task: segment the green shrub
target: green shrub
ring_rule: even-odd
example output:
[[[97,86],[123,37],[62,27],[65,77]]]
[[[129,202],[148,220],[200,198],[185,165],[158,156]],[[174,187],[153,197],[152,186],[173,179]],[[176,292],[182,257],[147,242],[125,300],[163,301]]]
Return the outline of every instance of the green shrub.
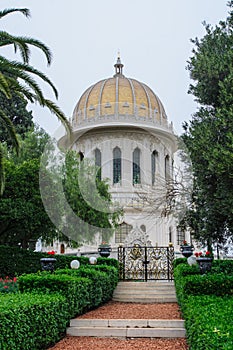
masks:
[[[185,298],[190,295],[213,295],[220,296],[229,295],[233,295],[233,275],[226,275],[223,273],[209,273],[202,275],[200,275],[198,266],[178,265],[175,269],[174,274],[176,289],[178,300],[180,303]]]
[[[108,258],[98,257],[97,260],[97,265],[106,265],[116,267],[114,268],[119,269],[119,264],[118,260],[112,258]]]
[[[72,276],[83,277],[90,279],[92,281],[92,285],[89,292],[91,299],[91,303],[92,307],[96,307],[102,303],[106,302],[111,299],[114,290],[117,284],[118,278],[118,271],[114,267],[105,265],[96,265],[86,267],[88,266],[81,267],[77,270],[73,269],[66,269],[56,270],[54,274],[67,274]]]
[[[233,275],[233,260],[214,260],[212,266],[211,273],[223,273],[227,275]]]
[[[50,257],[47,253],[34,252],[16,247],[0,246],[0,277],[4,278],[4,277],[8,276],[12,278],[21,275],[25,273],[35,273],[41,270],[40,258]],[[81,266],[89,265],[89,258],[82,256],[79,257],[70,255],[61,255],[57,254],[53,256],[56,260],[55,269],[62,269],[69,268],[72,260],[78,260]],[[118,262],[116,259],[99,257],[97,260],[97,265],[106,265],[113,266],[118,269]]]
[[[227,276],[222,273],[218,274],[210,274],[202,275],[188,276],[185,280],[183,286],[183,290],[184,294],[188,295],[192,294],[193,295],[214,295],[218,296],[233,295],[233,276]]]
[[[69,275],[73,277],[74,278],[86,278],[88,279],[90,283],[88,291],[89,295],[90,302],[87,308],[89,309],[94,308],[101,304],[103,299],[102,283],[107,279],[103,275],[96,274],[94,270],[90,270],[90,268],[81,269],[83,268],[81,266],[80,268],[76,270],[70,269],[65,269],[57,270],[56,269],[55,274],[60,276],[65,275]]]
[[[18,293],[16,294],[8,294],[0,296],[0,350],[29,350],[44,349],[58,341],[61,337],[61,334],[65,332],[69,319],[68,304],[65,298],[59,294],[31,294],[27,293],[23,294]]]
[[[181,264],[175,268],[174,275],[177,296],[185,322],[188,342],[190,346],[190,350],[232,350],[233,328],[232,322],[233,312],[233,276],[229,274],[211,272],[204,275],[200,275],[198,266],[192,266]],[[220,267],[225,269],[230,265],[218,263],[215,267]]]
[[[58,292],[65,296],[69,306],[70,317],[80,314],[89,307],[91,302],[90,299],[89,291],[91,287],[91,282],[88,278],[75,277],[67,275],[61,274],[52,274],[48,272],[43,272],[36,274],[31,274],[23,275],[18,278],[19,290],[22,292],[31,292],[35,291],[45,293],[51,293]]]
[[[185,304],[184,315],[186,328],[187,340],[190,346],[190,350],[232,350],[233,329],[233,325],[232,321],[233,317],[233,297],[201,296],[190,296],[186,299]]]
[[[173,265],[174,268],[180,264],[187,264],[187,258],[176,258],[175,260],[174,258]]]
[[[102,265],[95,265],[91,267],[102,272],[105,272],[108,276],[109,277],[112,291],[112,294],[117,285],[119,278],[119,276],[118,269],[112,266]]]
[[[186,295],[184,295],[184,288],[185,278],[187,278],[187,276],[196,275],[200,275],[199,269],[197,265],[190,266],[185,264],[179,264],[174,270],[174,279],[176,290],[177,300],[178,298],[178,303],[181,304],[184,297],[185,299]]]
[[[16,247],[0,246],[0,277],[4,278],[5,276],[13,277],[21,275],[25,273],[35,273],[41,270],[41,266],[40,261],[41,258],[50,257],[47,253],[34,252]],[[61,255],[55,255],[56,260],[55,268],[66,268],[70,267],[71,261],[75,259],[79,261],[81,265],[88,265],[90,260],[86,257],[82,257]]]

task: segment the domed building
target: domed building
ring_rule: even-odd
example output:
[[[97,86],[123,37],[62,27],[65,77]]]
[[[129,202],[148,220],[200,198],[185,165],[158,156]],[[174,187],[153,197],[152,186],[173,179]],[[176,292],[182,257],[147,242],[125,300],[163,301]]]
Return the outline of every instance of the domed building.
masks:
[[[115,248],[122,244],[130,244],[136,240],[146,245],[149,241],[151,245],[166,246],[171,242],[177,247],[177,237],[176,222],[174,217],[162,215],[163,207],[166,190],[166,180],[172,177],[174,154],[177,148],[176,137],[173,131],[172,123],[169,123],[164,107],[156,94],[145,84],[134,79],[124,76],[120,56],[114,66],[115,70],[113,77],[101,80],[88,88],[81,96],[73,112],[72,125],[75,137],[73,148],[79,153],[81,158],[86,157],[94,160],[95,164],[100,168],[100,175],[102,179],[109,178],[110,190],[113,200],[118,202],[123,207],[124,216],[110,243]],[[155,196],[155,205],[152,209],[151,202],[152,197]]]

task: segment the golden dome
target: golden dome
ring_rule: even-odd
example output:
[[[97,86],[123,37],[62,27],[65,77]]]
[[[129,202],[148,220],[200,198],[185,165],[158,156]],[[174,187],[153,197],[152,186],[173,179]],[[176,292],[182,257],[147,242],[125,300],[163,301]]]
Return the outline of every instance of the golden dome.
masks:
[[[145,84],[133,79],[125,77],[122,73],[123,64],[122,64],[118,56],[117,62],[114,66],[117,73],[113,77],[102,80],[89,87],[83,94],[75,107],[72,120],[73,126],[79,125],[94,120],[108,117],[124,119],[124,117],[142,118],[146,118],[152,122],[161,124],[167,123],[167,117],[163,106],[161,102],[154,92]]]

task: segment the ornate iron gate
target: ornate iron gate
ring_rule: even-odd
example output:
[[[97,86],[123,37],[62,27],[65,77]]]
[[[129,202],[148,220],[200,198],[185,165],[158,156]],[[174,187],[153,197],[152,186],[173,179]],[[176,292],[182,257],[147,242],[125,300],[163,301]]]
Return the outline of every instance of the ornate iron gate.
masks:
[[[118,259],[120,266],[120,280],[141,280],[145,281],[152,280],[173,280],[173,269],[174,251],[174,247],[160,247],[142,246],[135,244],[134,246],[124,247],[118,247]]]

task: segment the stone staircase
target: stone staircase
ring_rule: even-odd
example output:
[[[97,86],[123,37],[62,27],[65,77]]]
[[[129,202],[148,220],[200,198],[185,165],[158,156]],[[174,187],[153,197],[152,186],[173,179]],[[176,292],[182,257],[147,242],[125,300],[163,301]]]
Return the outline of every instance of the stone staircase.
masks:
[[[175,289],[174,282],[162,281],[150,282],[119,282],[114,292],[113,297],[114,301],[126,302],[143,303],[160,303],[173,302],[177,302]]]
[[[175,319],[168,320],[160,319],[84,319],[79,318],[71,320],[70,325],[67,329],[67,335],[74,336],[106,337],[125,338],[123,339],[132,338],[184,338],[185,334],[184,321]],[[113,299],[114,301],[123,302],[146,303],[162,303],[177,302],[174,284],[173,282],[165,282],[158,281],[156,282],[119,282],[117,287],[114,292]]]
[[[184,320],[157,320],[135,319],[73,319],[70,323],[70,327],[67,328],[67,335],[74,336],[106,337],[125,338],[123,339],[132,338],[185,338]]]

